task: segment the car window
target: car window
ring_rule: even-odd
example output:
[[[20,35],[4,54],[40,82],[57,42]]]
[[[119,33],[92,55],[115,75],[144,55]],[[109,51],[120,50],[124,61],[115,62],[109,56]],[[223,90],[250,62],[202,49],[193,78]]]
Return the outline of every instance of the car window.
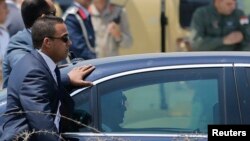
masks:
[[[250,87],[250,68],[245,68],[241,67],[243,68],[237,68],[236,70],[238,89],[240,105],[242,113],[242,122],[245,124],[250,124],[250,116],[249,112],[250,100],[250,93],[249,95]]]
[[[216,68],[211,68],[209,69],[193,69],[171,70],[160,71],[135,74],[113,79],[100,84],[98,87],[98,94],[100,101],[100,126],[102,127],[102,131],[107,132],[129,132],[152,133],[165,133],[167,132],[172,133],[185,132],[192,133],[196,132],[207,133],[207,124],[217,124],[222,122],[221,120],[219,107],[221,103],[219,103],[219,96],[222,92],[223,70]]]
[[[79,121],[83,124],[76,124],[72,122],[72,128],[71,132],[81,132],[90,131],[90,128],[89,128],[85,126],[89,126],[91,127],[93,123],[93,116],[90,109],[90,98],[91,93],[90,88],[87,89],[83,91],[82,91],[76,95],[73,96],[74,104],[75,104],[74,107],[73,118],[75,121]]]

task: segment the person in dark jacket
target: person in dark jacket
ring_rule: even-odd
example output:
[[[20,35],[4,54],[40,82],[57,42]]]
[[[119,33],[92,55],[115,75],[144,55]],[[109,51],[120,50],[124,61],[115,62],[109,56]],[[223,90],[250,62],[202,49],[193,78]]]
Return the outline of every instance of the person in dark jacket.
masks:
[[[95,35],[91,20],[90,14],[88,11],[88,7],[91,3],[92,0],[75,0],[72,6],[68,8],[63,16],[69,32],[69,36],[72,42],[72,46],[71,46],[70,50],[73,54],[74,57],[78,58],[82,58],[86,60],[96,58],[95,45]]]
[[[236,8],[237,4],[237,0],[213,0],[213,3],[211,5],[199,8],[195,12],[192,19],[191,24],[191,43],[193,51],[239,51],[250,50],[250,29],[249,20],[242,10]]]

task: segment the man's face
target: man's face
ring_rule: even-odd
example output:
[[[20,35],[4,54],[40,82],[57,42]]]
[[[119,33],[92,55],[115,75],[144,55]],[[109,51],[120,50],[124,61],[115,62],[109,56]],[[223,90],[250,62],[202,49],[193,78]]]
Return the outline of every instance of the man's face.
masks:
[[[65,24],[61,23],[62,24],[56,24],[55,27],[55,31],[56,31],[54,36],[49,40],[51,40],[50,49],[50,57],[51,57],[53,61],[58,62],[63,60],[67,57],[70,45],[71,45],[71,41],[69,39],[67,29]]]
[[[5,21],[7,17],[8,13],[8,9],[7,4],[3,1],[1,1],[0,4],[0,24],[3,24]]]
[[[236,0],[219,0],[219,10],[218,8],[219,13],[223,14],[224,15],[229,15],[235,10],[236,6]]]

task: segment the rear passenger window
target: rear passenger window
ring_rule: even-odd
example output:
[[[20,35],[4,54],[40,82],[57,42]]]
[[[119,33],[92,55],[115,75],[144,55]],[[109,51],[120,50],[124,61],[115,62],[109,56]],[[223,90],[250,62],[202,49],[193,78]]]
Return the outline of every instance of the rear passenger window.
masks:
[[[250,68],[245,68],[241,67],[243,68],[238,68],[236,69],[237,79],[239,98],[242,116],[242,120],[243,124],[250,124],[250,116],[249,112],[250,102]]]
[[[70,131],[73,132],[87,132],[91,131],[91,127],[93,127],[93,114],[91,113],[90,106],[91,89],[89,88],[85,89],[87,90],[82,91],[73,97],[74,103],[74,109],[72,117],[73,117],[73,120],[81,122],[81,124],[76,123],[69,120],[70,124]]]
[[[151,133],[176,133],[180,132],[185,133],[192,133],[196,132],[203,133],[207,133],[207,124],[217,124],[221,123],[219,95],[222,94],[223,74],[223,70],[210,68],[211,69],[192,69],[170,70],[140,73],[113,79],[98,86],[98,92],[100,99],[100,119],[101,117],[100,125],[104,132],[128,132]]]

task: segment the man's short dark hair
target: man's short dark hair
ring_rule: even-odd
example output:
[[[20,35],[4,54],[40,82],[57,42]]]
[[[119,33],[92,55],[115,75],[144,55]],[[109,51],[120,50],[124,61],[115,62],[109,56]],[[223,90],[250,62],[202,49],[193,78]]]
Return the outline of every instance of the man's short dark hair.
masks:
[[[42,47],[43,41],[45,37],[53,37],[56,31],[55,30],[55,25],[58,24],[64,23],[63,19],[59,17],[53,16],[44,16],[37,19],[32,27],[32,39],[34,48],[39,49]]]
[[[45,1],[47,0],[24,0],[21,7],[21,12],[24,23],[26,28],[28,28],[32,27],[32,26],[36,19],[40,17],[41,15],[49,12],[50,8],[49,4]]]

